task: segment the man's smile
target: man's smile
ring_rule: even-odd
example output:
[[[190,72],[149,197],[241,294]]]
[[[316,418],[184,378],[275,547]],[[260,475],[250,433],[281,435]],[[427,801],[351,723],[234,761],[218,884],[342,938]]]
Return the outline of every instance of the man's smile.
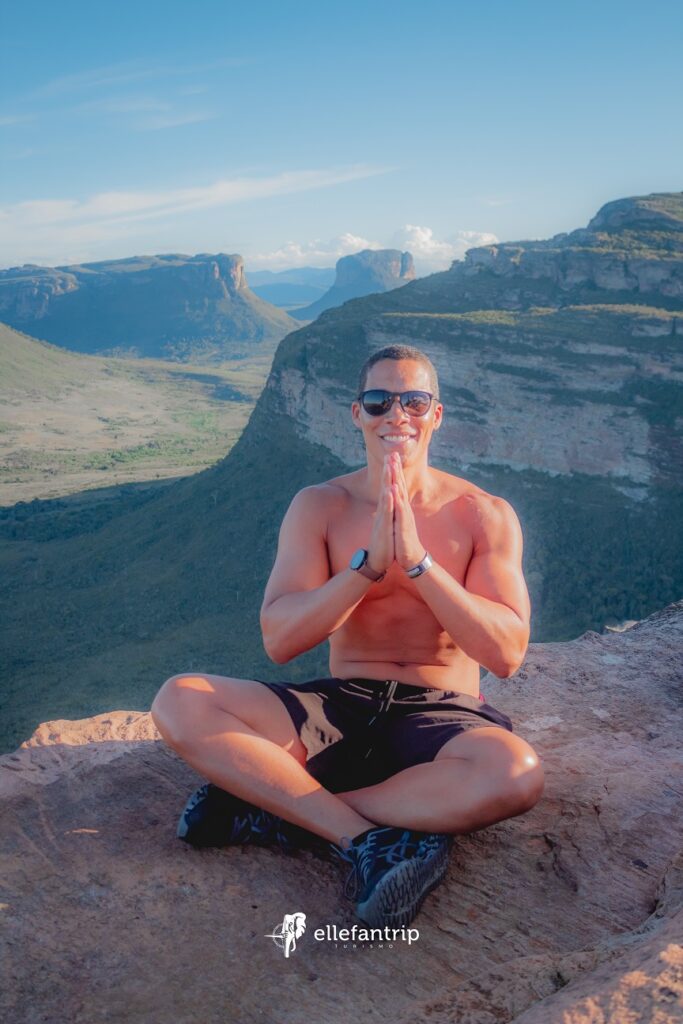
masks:
[[[382,440],[386,441],[391,444],[400,444],[405,443],[416,436],[412,434],[387,434],[385,435],[380,435]]]

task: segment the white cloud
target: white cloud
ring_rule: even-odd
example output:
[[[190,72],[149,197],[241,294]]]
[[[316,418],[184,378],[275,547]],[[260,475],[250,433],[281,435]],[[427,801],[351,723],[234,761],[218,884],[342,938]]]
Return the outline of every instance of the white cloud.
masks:
[[[284,172],[270,177],[224,179],[208,185],[161,191],[117,192],[100,193],[86,199],[40,199],[0,206],[0,265],[15,265],[22,262],[56,264],[79,259],[89,259],[92,248],[101,249],[104,244],[127,237],[140,237],[139,225],[151,221],[172,227],[181,215],[196,211],[256,199],[309,191],[385,173],[383,168],[367,166]],[[365,248],[364,240],[348,235],[345,251],[357,251],[356,243]]]
[[[442,240],[435,237],[433,228],[408,224],[392,234],[389,240],[383,242],[375,241],[350,233],[344,233],[326,242],[316,239],[306,242],[289,241],[275,250],[245,255],[250,268],[280,270],[304,266],[332,267],[340,257],[367,249],[397,248],[412,253],[417,274],[421,276],[447,269],[455,259],[462,259],[467,250],[476,246],[494,244],[499,240],[493,233],[474,231],[459,231]]]
[[[248,257],[249,266],[254,269],[263,269],[280,270],[303,266],[326,267],[334,265],[339,258],[366,249],[377,249],[382,248],[381,244],[347,232],[326,242],[317,239],[304,243],[289,241],[275,251],[257,253]]]
[[[441,240],[435,237],[433,229],[425,226],[407,224],[395,233],[392,240],[392,246],[410,251],[413,255],[418,275],[447,269],[455,259],[462,259],[468,249],[481,245],[495,244],[499,240],[493,233],[466,230],[454,233]]]

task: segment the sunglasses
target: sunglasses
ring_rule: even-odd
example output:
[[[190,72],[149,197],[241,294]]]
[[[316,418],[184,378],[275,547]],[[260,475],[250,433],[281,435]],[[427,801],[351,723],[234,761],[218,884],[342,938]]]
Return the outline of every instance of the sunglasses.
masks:
[[[400,393],[392,393],[383,389],[371,389],[363,392],[359,397],[360,403],[365,411],[371,416],[378,416],[386,414],[392,408],[394,399],[398,397],[402,410],[412,416],[424,416],[428,411],[434,396],[428,392],[417,390],[413,390]]]

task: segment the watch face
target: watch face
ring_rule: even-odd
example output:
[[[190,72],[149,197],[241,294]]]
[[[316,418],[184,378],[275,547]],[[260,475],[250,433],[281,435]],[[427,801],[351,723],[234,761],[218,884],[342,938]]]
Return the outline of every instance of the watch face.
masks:
[[[350,568],[357,571],[364,564],[367,557],[367,551],[364,549],[358,549],[353,555],[350,562]]]

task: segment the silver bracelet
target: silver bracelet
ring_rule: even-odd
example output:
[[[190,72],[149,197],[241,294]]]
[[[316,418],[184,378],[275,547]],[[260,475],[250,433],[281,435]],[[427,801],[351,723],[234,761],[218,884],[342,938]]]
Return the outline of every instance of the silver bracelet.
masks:
[[[429,554],[426,552],[421,562],[409,569],[405,570],[407,575],[412,578],[419,576],[426,572],[433,564],[433,562]]]

